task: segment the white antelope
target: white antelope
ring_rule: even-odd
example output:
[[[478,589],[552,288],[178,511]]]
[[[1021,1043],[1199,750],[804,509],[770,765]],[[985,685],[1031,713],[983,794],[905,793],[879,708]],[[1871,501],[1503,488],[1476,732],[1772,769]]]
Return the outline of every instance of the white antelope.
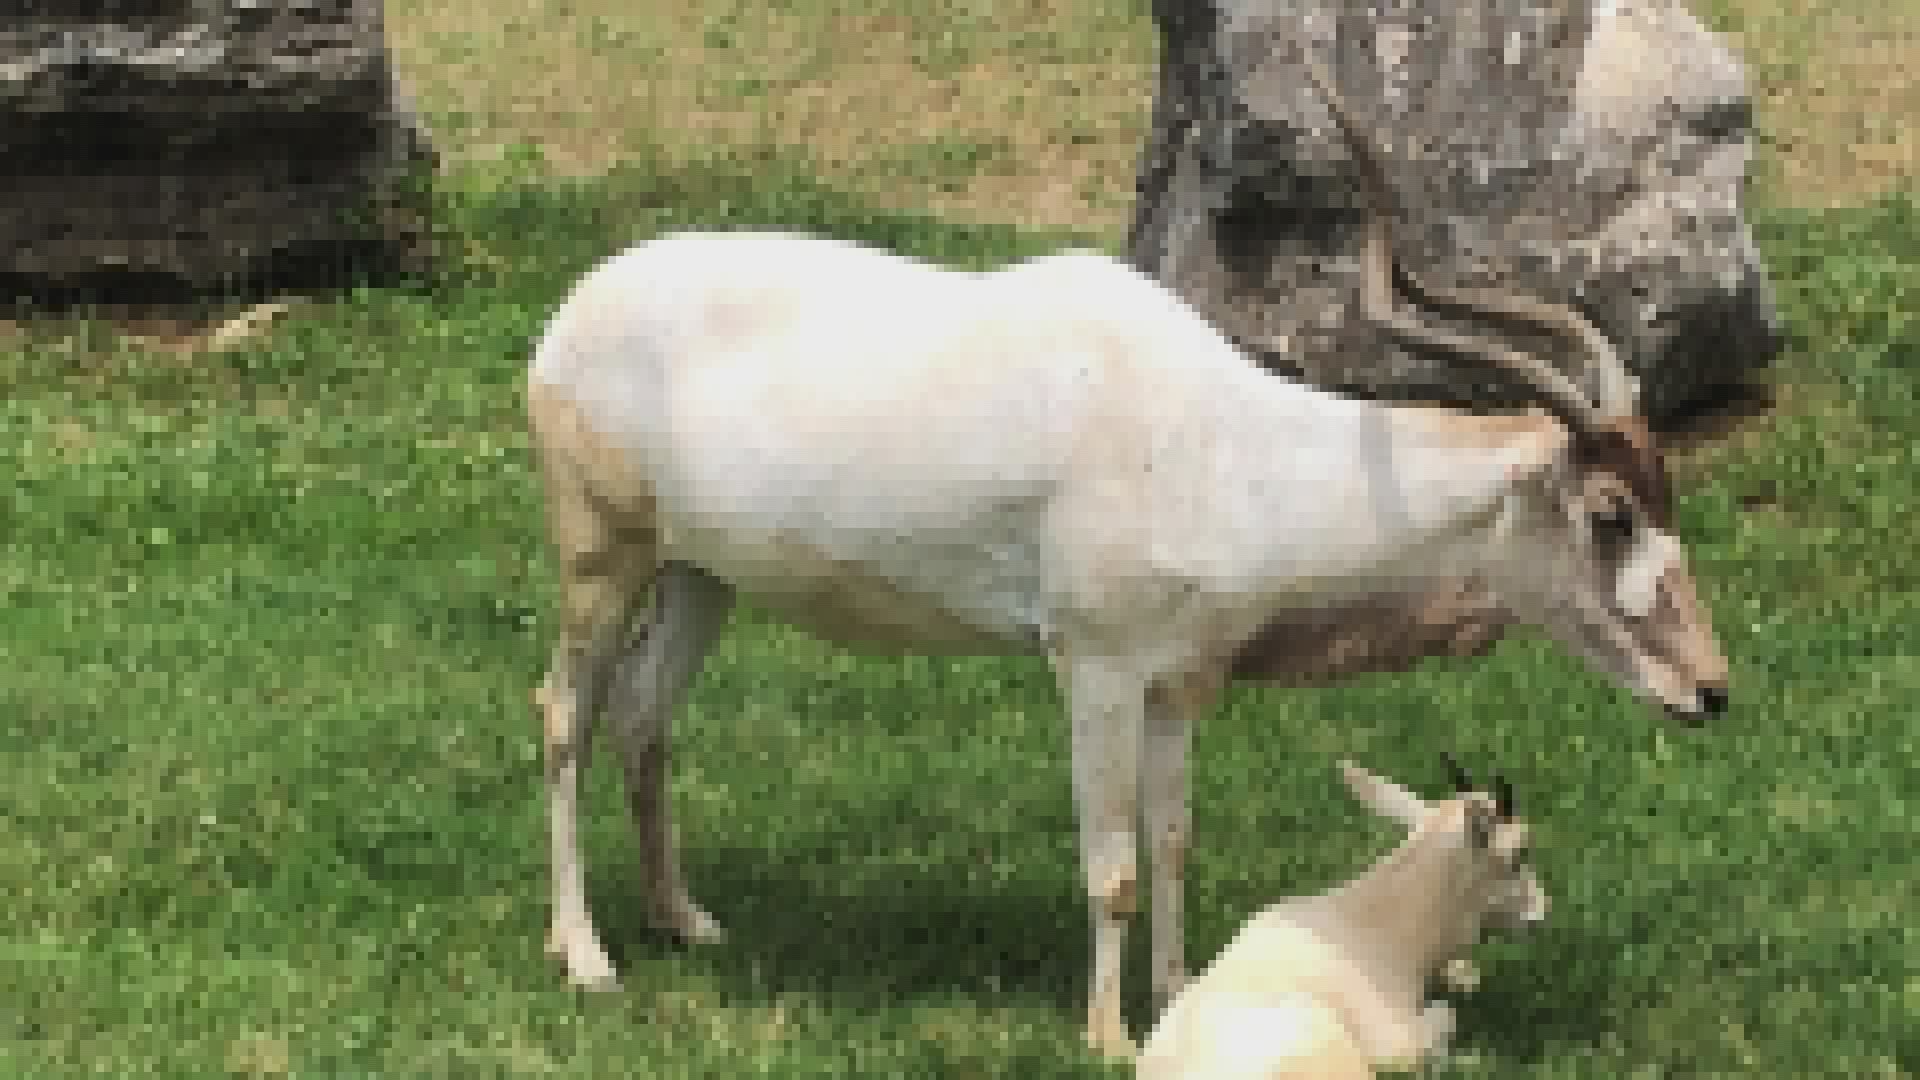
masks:
[[[1598,373],[1598,403],[1549,366],[1491,342],[1446,335],[1394,310],[1390,214],[1378,207],[1363,251],[1365,310],[1401,339],[1478,356],[1525,380],[1551,415],[1499,416],[1353,400],[1265,373],[1176,295],[1113,257],[1070,251],[985,273],[961,273],[833,240],[769,232],[677,233],[609,258],[580,281],[551,320],[530,364],[527,404],[563,590],[559,637],[537,701],[545,713],[553,891],[550,946],[577,985],[617,985],[586,904],[576,822],[579,775],[596,714],[610,714],[626,771],[651,917],[690,939],[716,939],[720,928],[684,889],[664,791],[671,716],[721,630],[737,590],[769,611],[842,642],[888,651],[1045,655],[1062,684],[1071,716],[1073,774],[1092,927],[1088,1040],[1119,1056],[1133,1050],[1120,1011],[1122,940],[1137,892],[1136,828],[1143,818],[1152,857],[1152,980],[1163,1003],[1185,983],[1180,889],[1188,840],[1187,730],[1213,706],[1236,648],[1267,621],[1392,583],[1479,575],[1517,615],[1543,627],[1614,679],[1682,714],[1717,713],[1725,704],[1725,665],[1673,533],[1662,462],[1633,406],[1631,382],[1604,338],[1572,310],[1476,293],[1423,294],[1553,330]]]
[[[1429,804],[1405,788],[1343,761],[1342,777],[1358,801],[1411,831],[1402,843],[1353,880],[1324,893],[1281,901],[1253,915],[1213,962],[1170,1004],[1139,1054],[1138,1080],[1368,1080],[1376,1067],[1411,1068],[1444,1052],[1453,1029],[1452,1011],[1443,1003],[1427,1001],[1429,987],[1462,965],[1484,927],[1511,931],[1529,928],[1544,920],[1549,902],[1529,862],[1529,827],[1514,818],[1510,786],[1496,776],[1492,796],[1480,791],[1450,757],[1446,759],[1457,792],[1453,799]]]

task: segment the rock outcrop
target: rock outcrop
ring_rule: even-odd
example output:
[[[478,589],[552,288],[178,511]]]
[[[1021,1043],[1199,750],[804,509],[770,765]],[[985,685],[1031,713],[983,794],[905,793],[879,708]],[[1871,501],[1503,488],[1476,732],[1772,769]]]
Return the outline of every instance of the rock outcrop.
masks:
[[[17,293],[102,287],[133,282],[206,291],[264,279],[325,280],[356,269],[423,269],[431,255],[424,193],[437,159],[420,120],[390,67],[378,0],[31,0],[26,14],[0,30],[0,273]]]

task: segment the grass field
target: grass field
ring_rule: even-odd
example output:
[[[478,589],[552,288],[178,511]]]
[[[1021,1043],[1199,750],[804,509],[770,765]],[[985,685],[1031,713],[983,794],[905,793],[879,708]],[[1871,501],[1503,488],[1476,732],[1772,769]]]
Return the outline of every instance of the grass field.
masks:
[[[447,289],[370,291],[313,307],[253,350],[196,359],[127,350],[90,330],[41,330],[0,357],[0,456],[11,475],[0,576],[0,1075],[1124,1077],[1089,1058],[1078,1043],[1087,949],[1061,704],[1041,664],[863,660],[742,615],[681,717],[675,793],[692,888],[733,934],[714,950],[675,949],[638,926],[630,835],[608,754],[590,781],[590,894],[629,987],[620,995],[577,997],[545,958],[546,851],[537,726],[526,701],[551,639],[551,585],[517,393],[528,344],[572,277],[610,250],[671,224],[761,223],[815,229],[956,263],[989,264],[1072,240],[1116,246],[1132,171],[1126,88],[1080,106],[1096,134],[1054,204],[1025,164],[990,183],[952,163],[955,190],[885,165],[883,133],[846,164],[719,124],[707,143],[633,109],[598,151],[509,100],[608,61],[590,35],[623,42],[616,4],[552,3],[552,23],[492,25],[465,60],[433,59],[451,15],[392,0],[395,29],[458,149],[444,202],[463,266]],[[1511,639],[1487,659],[1319,691],[1242,690],[1195,736],[1189,951],[1201,964],[1257,905],[1346,876],[1393,839],[1344,799],[1331,764],[1341,754],[1432,791],[1441,749],[1508,770],[1537,829],[1553,922],[1530,942],[1487,946],[1483,989],[1460,1001],[1463,1058],[1447,1075],[1492,1077],[1909,1076],[1920,1074],[1920,950],[1911,884],[1920,807],[1920,566],[1909,557],[1920,440],[1920,206],[1905,198],[1810,211],[1781,208],[1828,193],[1754,215],[1793,333],[1782,411],[1682,465],[1682,522],[1736,673],[1736,709],[1706,733],[1677,732],[1538,639]],[[1062,78],[1108,54],[1152,70],[1137,18],[1117,12],[1057,31]],[[773,15],[688,16],[707,50],[762,48]],[[1066,115],[1036,83],[1033,123],[1008,125],[1012,161],[1054,146],[1030,130]],[[790,53],[831,99],[848,63],[812,37]],[[947,38],[991,74],[1007,51],[981,28]],[[866,46],[926,39],[879,5]],[[838,9],[788,3],[767,10],[844,34]],[[481,151],[520,138],[547,146],[553,169]],[[1773,27],[1762,6],[1721,4],[1716,20]],[[954,140],[997,123],[955,104]],[[1144,974],[1144,933],[1134,934],[1129,972]],[[1096,182],[1118,211],[1072,193]],[[1786,116],[1801,89],[1771,92]]]

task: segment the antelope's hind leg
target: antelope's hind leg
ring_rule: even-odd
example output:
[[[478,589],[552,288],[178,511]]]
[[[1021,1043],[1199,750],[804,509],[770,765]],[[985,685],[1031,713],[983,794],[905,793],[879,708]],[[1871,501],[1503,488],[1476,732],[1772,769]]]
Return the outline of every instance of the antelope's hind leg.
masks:
[[[646,499],[629,499],[619,504],[595,496],[608,482],[590,436],[567,408],[534,385],[529,388],[530,425],[543,478],[545,518],[559,577],[560,613],[558,632],[547,675],[533,696],[544,718],[546,784],[549,804],[551,915],[547,949],[564,963],[570,982],[588,989],[617,989],[618,981],[588,909],[578,823],[580,790],[594,723],[605,699],[609,679],[642,596],[660,570]],[[620,490],[638,490],[630,481],[613,485]]]
[[[587,989],[617,990],[618,980],[593,923],[585,895],[585,870],[578,831],[580,782],[595,719],[604,696],[607,679],[635,605],[634,597],[645,570],[616,550],[601,550],[596,558],[563,551],[561,628],[547,677],[534,696],[544,715],[545,769],[550,821],[551,922],[546,949],[564,963],[570,982]]]
[[[639,839],[645,906],[652,924],[692,942],[714,942],[724,937],[720,925],[689,896],[682,879],[668,793],[672,718],[724,627],[733,600],[732,588],[704,571],[685,563],[668,562],[655,580],[652,606],[639,635],[618,661],[609,690],[609,714],[625,770],[632,817]]]

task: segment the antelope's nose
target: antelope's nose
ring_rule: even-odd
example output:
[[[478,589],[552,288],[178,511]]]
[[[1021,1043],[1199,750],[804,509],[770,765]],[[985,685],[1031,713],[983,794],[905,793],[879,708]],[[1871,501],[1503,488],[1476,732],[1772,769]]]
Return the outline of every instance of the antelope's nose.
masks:
[[[1701,714],[1705,716],[1717,716],[1725,712],[1729,705],[1729,694],[1725,685],[1713,685],[1700,688],[1698,692],[1698,703]]]

